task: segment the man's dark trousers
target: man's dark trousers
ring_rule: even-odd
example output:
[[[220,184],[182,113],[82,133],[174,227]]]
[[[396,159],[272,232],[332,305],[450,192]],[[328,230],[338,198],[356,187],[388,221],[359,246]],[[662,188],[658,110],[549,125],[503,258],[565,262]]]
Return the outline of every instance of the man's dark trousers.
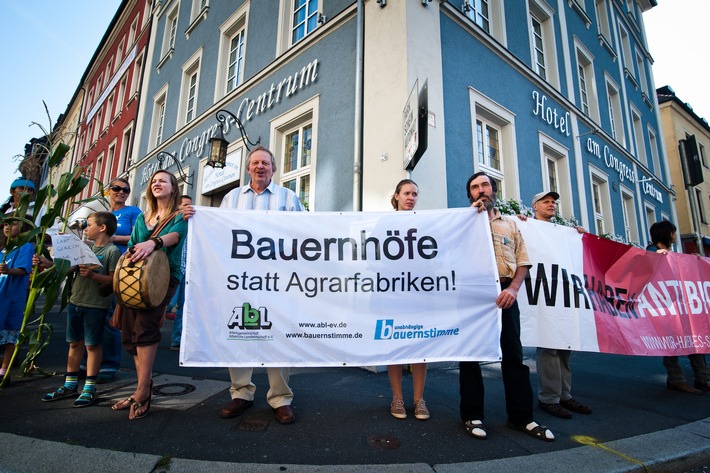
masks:
[[[520,340],[520,313],[517,301],[509,308],[502,310],[502,327],[500,341],[502,356],[501,366],[505,393],[508,421],[517,426],[524,426],[533,421],[533,393],[530,380],[529,369],[523,362],[522,346]],[[460,362],[460,413],[463,421],[484,419],[484,385],[479,362]]]

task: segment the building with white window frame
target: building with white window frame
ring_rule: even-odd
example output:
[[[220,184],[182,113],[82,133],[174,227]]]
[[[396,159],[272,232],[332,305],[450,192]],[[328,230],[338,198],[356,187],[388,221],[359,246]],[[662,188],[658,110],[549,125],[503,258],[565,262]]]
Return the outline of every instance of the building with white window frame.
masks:
[[[273,149],[278,163],[274,181],[294,189],[311,211],[385,210],[396,182],[407,176],[420,185],[419,208],[466,207],[465,181],[473,173],[485,169],[500,183],[501,197],[519,199],[527,205],[540,190],[555,190],[561,194],[560,212],[566,217],[574,216],[591,232],[622,236],[627,241],[645,245],[650,214],[675,219],[671,178],[662,144],[657,102],[647,91],[655,89],[641,13],[655,6],[654,0],[528,0],[519,4],[510,0],[420,1],[283,0],[263,1],[165,0],[154,4],[153,34],[141,102],[142,117],[135,142],[134,189],[143,190],[162,150],[173,154],[195,178],[182,189],[200,205],[219,205],[223,195],[248,179],[243,162],[248,149],[233,125],[224,131],[230,143],[226,170],[206,168],[209,138],[219,133],[215,113],[224,108],[241,119],[250,137]],[[405,112],[409,98],[419,96],[419,148],[405,137]],[[414,153],[413,167],[404,167]]]

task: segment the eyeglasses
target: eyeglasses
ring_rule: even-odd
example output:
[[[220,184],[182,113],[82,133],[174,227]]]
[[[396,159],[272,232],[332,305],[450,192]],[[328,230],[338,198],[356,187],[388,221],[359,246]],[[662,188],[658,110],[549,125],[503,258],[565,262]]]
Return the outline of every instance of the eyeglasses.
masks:
[[[130,194],[130,189],[129,187],[113,186],[112,186],[108,188],[117,193],[122,191],[122,192],[126,194]]]

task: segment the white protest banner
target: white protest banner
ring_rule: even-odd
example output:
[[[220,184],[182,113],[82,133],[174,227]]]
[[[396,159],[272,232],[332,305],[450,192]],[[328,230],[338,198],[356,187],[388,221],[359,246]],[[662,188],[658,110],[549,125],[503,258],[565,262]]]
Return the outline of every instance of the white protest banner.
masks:
[[[374,213],[352,212],[282,212],[248,211],[199,207],[189,222],[186,299],[180,361],[182,366],[359,366],[459,360],[499,361],[500,313],[494,303],[499,292],[488,217],[469,209]]]
[[[75,235],[71,233],[57,234],[52,237],[53,258],[59,258],[69,260],[72,266],[82,264],[102,266],[100,262],[90,247]]]
[[[583,291],[583,267],[582,236],[575,228],[529,219],[525,222],[517,221],[518,226],[523,236],[530,260],[533,265],[529,272],[529,276],[521,287],[518,296],[518,301],[521,313],[521,341],[524,346],[542,347],[582,351],[599,351],[597,342],[596,329],[593,310],[585,305],[586,298],[579,293]]]
[[[521,312],[521,340],[524,345],[550,348],[645,356],[675,356],[710,352],[710,259],[675,253],[663,255],[588,234],[580,235],[575,229],[532,220],[519,223],[533,267],[518,295]]]

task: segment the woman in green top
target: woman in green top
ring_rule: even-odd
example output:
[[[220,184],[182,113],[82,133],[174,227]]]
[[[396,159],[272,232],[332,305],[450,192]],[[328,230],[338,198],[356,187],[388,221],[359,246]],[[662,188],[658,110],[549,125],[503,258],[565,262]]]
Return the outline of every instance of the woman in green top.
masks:
[[[180,213],[175,215],[180,203],[180,194],[178,184],[174,175],[164,170],[158,170],[151,177],[146,195],[148,206],[148,210],[139,216],[134,226],[128,244],[130,261],[142,261],[154,251],[166,251],[170,267],[170,282],[167,294],[159,306],[153,309],[142,310],[123,308],[122,323],[122,345],[134,358],[137,374],[137,388],[133,395],[113,405],[114,410],[129,409],[129,419],[133,420],[143,418],[149,413],[152,390],[152,369],[161,337],[160,330],[167,305],[173,296],[182,276],[180,266],[183,247],[187,230],[187,224]],[[158,236],[151,237],[155,227],[169,218],[170,222],[163,228]]]

